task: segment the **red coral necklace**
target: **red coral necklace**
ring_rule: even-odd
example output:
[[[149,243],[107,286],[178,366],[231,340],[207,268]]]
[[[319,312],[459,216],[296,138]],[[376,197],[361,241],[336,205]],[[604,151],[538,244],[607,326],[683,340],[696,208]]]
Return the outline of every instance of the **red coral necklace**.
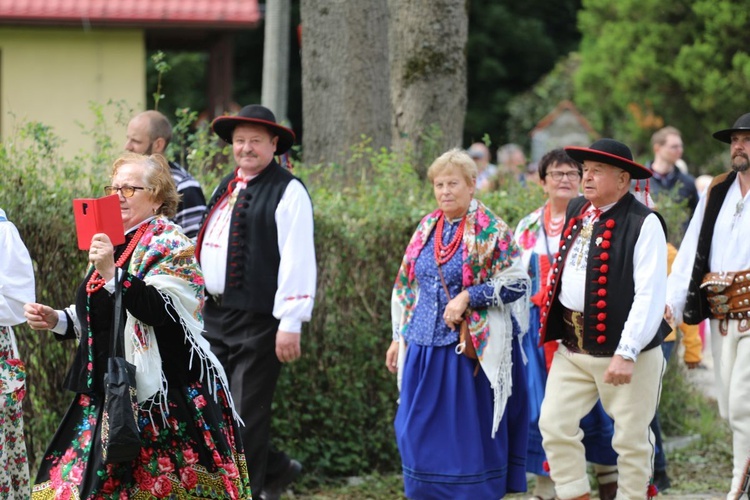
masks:
[[[557,236],[561,234],[564,226],[564,217],[556,219],[552,219],[551,214],[552,210],[548,207],[544,211],[544,223],[546,235],[549,237]]]
[[[448,262],[453,257],[460,246],[466,222],[466,216],[463,217],[454,235],[451,240],[447,245],[443,245],[443,232],[445,220],[445,215],[441,214],[440,218],[438,219],[434,241],[434,245],[435,259],[438,265],[442,265]]]
[[[146,222],[140,226],[131,240],[123,253],[115,264],[119,269],[127,261],[145,232],[150,222]],[[106,282],[96,269],[95,269],[88,281],[86,286],[86,290],[89,295],[98,291],[104,286]]]

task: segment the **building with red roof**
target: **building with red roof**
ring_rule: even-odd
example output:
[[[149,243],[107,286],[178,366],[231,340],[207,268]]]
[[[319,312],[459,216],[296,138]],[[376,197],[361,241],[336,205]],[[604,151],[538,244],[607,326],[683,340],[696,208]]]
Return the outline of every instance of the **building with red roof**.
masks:
[[[207,99],[209,117],[219,115],[232,106],[233,34],[240,30],[255,29],[263,15],[256,0],[0,0],[0,137],[5,138],[21,121],[39,121],[48,125],[65,141],[64,154],[71,155],[81,150],[90,151],[92,138],[84,135],[76,124],[92,126],[94,117],[90,110],[90,103],[104,104],[110,101],[117,102],[134,111],[145,110],[146,94],[156,89],[146,89],[147,52],[151,50],[174,50],[201,51],[209,54]],[[114,109],[107,118],[113,122],[113,137],[124,136],[124,124],[115,125]]]

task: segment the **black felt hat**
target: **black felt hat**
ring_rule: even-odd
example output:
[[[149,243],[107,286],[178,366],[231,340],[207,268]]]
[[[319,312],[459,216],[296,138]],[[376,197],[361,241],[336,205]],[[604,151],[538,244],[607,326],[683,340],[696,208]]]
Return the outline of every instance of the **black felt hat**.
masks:
[[[599,162],[620,168],[630,173],[632,178],[637,179],[646,179],[652,177],[652,172],[645,167],[633,161],[633,157],[630,149],[624,144],[613,139],[605,138],[596,141],[589,148],[569,146],[564,148],[567,154],[572,158],[582,164],[586,160]]]
[[[292,130],[276,123],[276,119],[272,111],[261,105],[247,105],[241,109],[237,115],[233,116],[222,116],[215,119],[212,124],[212,130],[221,138],[228,143],[232,144],[232,138],[233,132],[236,126],[242,124],[252,124],[261,125],[267,127],[273,134],[278,136],[278,140],[276,150],[276,154],[280,155],[288,151],[294,143],[295,139],[295,135]]]
[[[750,132],[750,113],[746,113],[739,117],[735,122],[732,128],[721,130],[714,133],[713,137],[720,141],[731,144],[731,134],[734,132],[741,131]]]

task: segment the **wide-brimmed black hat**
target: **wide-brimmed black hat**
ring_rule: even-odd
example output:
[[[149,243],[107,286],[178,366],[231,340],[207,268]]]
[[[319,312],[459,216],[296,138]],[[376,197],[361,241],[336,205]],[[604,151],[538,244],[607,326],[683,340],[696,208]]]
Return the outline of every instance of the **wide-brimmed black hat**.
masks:
[[[295,139],[295,135],[292,130],[276,123],[276,119],[272,111],[261,105],[247,105],[241,109],[239,113],[235,116],[222,116],[215,119],[212,124],[212,130],[223,140],[231,144],[233,132],[236,126],[242,124],[255,124],[265,126],[274,134],[278,136],[278,140],[275,153],[280,155],[288,151],[294,143]]]
[[[731,134],[734,132],[741,131],[750,132],[750,113],[746,113],[739,117],[735,122],[732,128],[721,130],[714,133],[713,137],[720,141],[731,144]]]
[[[599,162],[620,168],[630,173],[632,178],[637,179],[646,179],[652,177],[652,172],[645,167],[633,161],[633,157],[630,149],[624,144],[613,139],[605,138],[596,141],[589,148],[568,146],[563,148],[569,156],[580,163],[582,163],[586,160]]]

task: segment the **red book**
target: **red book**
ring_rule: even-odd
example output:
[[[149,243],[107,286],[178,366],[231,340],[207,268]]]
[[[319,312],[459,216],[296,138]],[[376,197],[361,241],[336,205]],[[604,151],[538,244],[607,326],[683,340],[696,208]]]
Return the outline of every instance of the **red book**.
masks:
[[[88,250],[94,235],[98,233],[106,233],[115,247],[125,242],[124,228],[121,215],[119,197],[116,193],[100,198],[73,199],[73,207],[77,233],[78,247],[82,250]]]

